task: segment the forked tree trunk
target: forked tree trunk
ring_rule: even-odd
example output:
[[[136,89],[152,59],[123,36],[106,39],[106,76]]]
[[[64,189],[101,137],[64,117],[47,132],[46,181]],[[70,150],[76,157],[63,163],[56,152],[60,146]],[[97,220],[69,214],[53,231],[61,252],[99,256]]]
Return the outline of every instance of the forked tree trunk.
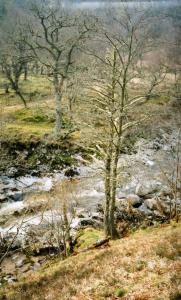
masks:
[[[20,88],[19,87],[19,81],[21,74],[21,72],[19,72],[15,73],[14,79],[13,76],[10,71],[6,68],[5,67],[5,71],[8,81],[9,79],[9,83],[11,87],[19,98],[21,99],[23,103],[25,108],[27,108],[27,104],[25,99],[21,92]],[[8,87],[9,89],[9,84]],[[8,88],[7,91],[8,93]]]

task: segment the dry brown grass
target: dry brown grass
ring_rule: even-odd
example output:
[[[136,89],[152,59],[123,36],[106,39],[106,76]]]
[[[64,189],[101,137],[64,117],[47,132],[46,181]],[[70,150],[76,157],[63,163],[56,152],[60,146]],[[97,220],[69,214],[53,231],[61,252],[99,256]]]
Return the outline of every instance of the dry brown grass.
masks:
[[[167,237],[177,236],[179,239],[180,224],[175,227],[167,225],[144,231],[140,231],[129,237],[112,242],[110,247],[91,251],[73,256],[62,262],[58,261],[52,263],[38,273],[29,272],[20,284],[16,284],[2,289],[1,299],[41,300],[45,299],[50,300],[64,299],[81,300],[121,299],[128,300],[160,300],[179,299],[180,291],[180,280],[179,273],[181,269],[180,261],[178,255],[173,261],[170,258],[157,256],[156,250],[160,243],[165,243],[165,240],[172,244],[172,239]]]

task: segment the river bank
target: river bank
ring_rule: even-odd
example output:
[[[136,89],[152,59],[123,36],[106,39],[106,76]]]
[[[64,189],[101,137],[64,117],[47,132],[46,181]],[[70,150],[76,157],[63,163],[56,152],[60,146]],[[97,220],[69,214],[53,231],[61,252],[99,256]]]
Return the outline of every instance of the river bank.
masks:
[[[86,165],[84,160],[80,155],[75,157],[77,160],[77,164],[65,169],[60,172],[47,173],[46,176],[36,176],[28,175],[17,177],[4,175],[0,177],[1,185],[0,227],[1,241],[6,241],[7,245],[12,245],[3,265],[4,272],[2,276],[3,280],[11,281],[19,278],[20,274],[38,268],[53,256],[56,256],[59,250],[57,230],[61,228],[62,216],[62,204],[66,200],[68,212],[68,217],[72,239],[76,239],[77,233],[83,228],[90,226],[97,229],[103,228],[104,188],[103,174],[102,172],[103,162],[97,159],[88,165]],[[132,230],[141,227],[169,221],[170,215],[170,206],[174,206],[173,192],[170,188],[164,174],[167,172],[168,176],[172,176],[175,169],[175,158],[173,149],[175,149],[178,139],[178,129],[174,128],[171,134],[161,130],[161,135],[153,140],[147,140],[141,139],[136,142],[133,153],[127,154],[121,154],[119,161],[119,172],[117,194],[117,207],[116,214],[120,236],[125,236],[132,227]],[[179,186],[177,204],[179,210],[181,209],[180,188]],[[71,174],[70,170],[73,170],[72,176],[66,176]],[[11,271],[9,266],[13,266]]]

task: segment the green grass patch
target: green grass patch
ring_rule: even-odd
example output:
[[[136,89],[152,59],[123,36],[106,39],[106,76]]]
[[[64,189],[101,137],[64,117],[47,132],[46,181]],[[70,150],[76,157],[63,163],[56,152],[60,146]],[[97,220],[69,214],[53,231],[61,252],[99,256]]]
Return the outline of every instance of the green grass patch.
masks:
[[[53,124],[7,124],[6,129],[8,135],[8,130],[11,134],[11,136],[14,135],[14,136],[17,135],[21,137],[22,136],[24,140],[28,139],[33,136],[40,136],[40,137],[45,134],[49,134],[52,132],[53,128]]]
[[[51,111],[50,114],[46,113],[42,108],[35,108],[31,109],[29,108],[27,109],[22,109],[18,110],[15,112],[15,116],[16,120],[17,120],[29,123],[52,123],[54,122],[54,118],[51,114]]]
[[[127,292],[127,289],[123,288],[117,288],[115,292],[115,296],[117,297],[121,297],[120,298],[124,296]]]

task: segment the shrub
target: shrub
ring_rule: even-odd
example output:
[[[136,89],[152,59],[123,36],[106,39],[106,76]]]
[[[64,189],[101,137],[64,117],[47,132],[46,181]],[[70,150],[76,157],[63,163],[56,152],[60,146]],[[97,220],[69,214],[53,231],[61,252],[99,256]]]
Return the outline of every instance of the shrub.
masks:
[[[118,297],[122,297],[127,293],[127,289],[123,288],[117,288],[115,292],[115,296]]]

